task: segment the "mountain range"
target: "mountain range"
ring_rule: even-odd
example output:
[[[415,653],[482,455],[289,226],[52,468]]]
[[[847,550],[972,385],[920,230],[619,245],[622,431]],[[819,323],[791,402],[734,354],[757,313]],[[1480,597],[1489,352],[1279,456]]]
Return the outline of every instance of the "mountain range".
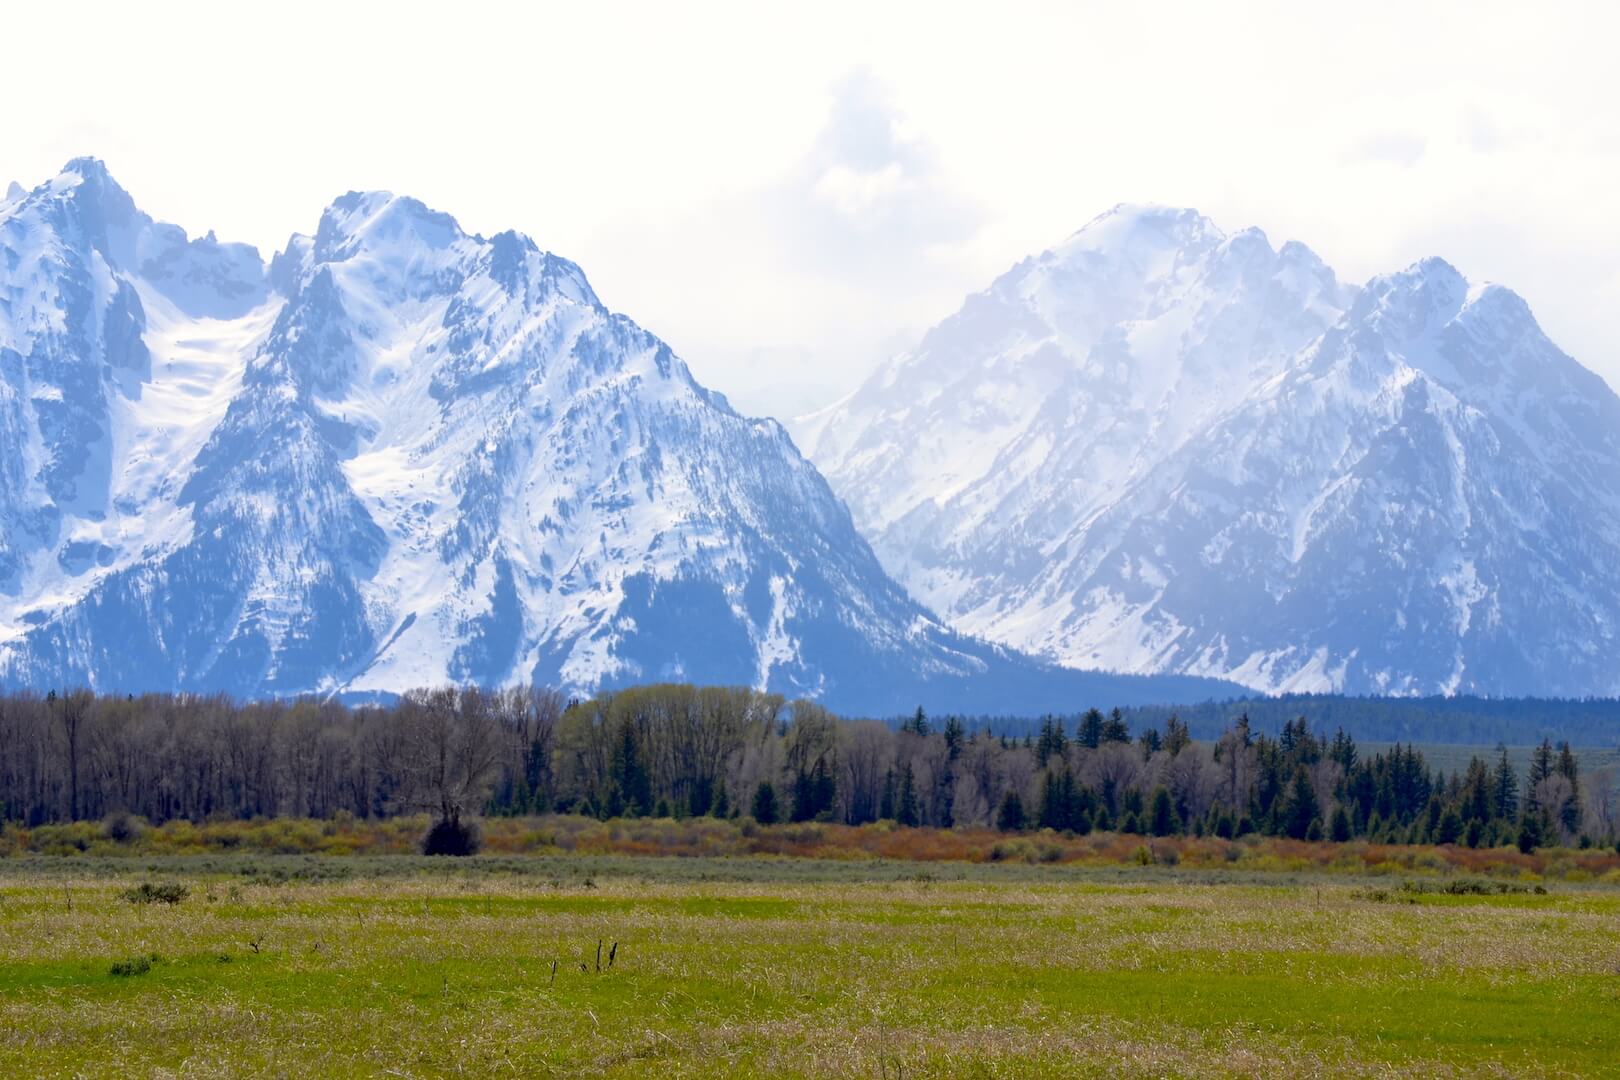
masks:
[[[1435,258],[1352,287],[1298,242],[1275,247],[1256,229],[1227,234],[1194,210],[1120,205],[1052,249],[1018,263],[839,403],[794,423],[795,435],[846,502],[886,568],[954,628],[1074,666],[1223,677],[1261,691],[1568,696],[1620,693],[1620,398],[1545,336],[1523,299],[1503,286],[1473,283]]]
[[[1210,697],[1238,690],[1219,680],[1076,671],[962,634],[933,616],[884,571],[841,502],[776,421],[740,416],[658,338],[602,304],[579,267],[516,233],[469,235],[450,216],[385,192],[348,192],[266,263],[254,249],[151,220],[95,159],[80,159],[29,192],[14,186],[0,204],[0,685],[364,697],[449,681],[500,684],[529,679],[583,692],[654,679],[753,685],[876,716],[917,707],[1003,713]]]

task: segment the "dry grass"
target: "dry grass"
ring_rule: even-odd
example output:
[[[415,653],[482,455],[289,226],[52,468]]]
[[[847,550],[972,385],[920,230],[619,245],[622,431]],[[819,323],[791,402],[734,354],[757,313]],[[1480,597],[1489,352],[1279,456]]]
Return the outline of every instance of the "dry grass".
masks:
[[[495,818],[482,821],[485,853],[500,855],[575,854],[630,856],[734,857],[762,855],[827,860],[1052,864],[1090,866],[1147,864],[1260,871],[1414,875],[1465,873],[1513,879],[1620,882],[1620,855],[1612,849],[1547,849],[1526,855],[1511,847],[1471,849],[1465,847],[1313,842],[1251,836],[1233,842],[1214,838],[1148,838],[1117,833],[1097,833],[1082,837],[1051,832],[1009,835],[986,829],[897,828],[887,822],[856,827],[819,823],[762,827],[750,821],[644,819],[601,821],[574,815],[532,818]],[[181,855],[244,852],[275,854],[372,855],[415,853],[430,823],[424,816],[364,821],[346,817],[327,821],[288,819],[194,823],[176,820],[155,828],[137,827],[128,839],[114,840],[100,824],[87,822],[30,829],[10,827],[0,834],[0,855]]]

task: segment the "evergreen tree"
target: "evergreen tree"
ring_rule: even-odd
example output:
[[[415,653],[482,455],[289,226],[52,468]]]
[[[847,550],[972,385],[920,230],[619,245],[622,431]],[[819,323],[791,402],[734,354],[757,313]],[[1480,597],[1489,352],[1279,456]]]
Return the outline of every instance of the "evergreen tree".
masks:
[[[1123,719],[1122,711],[1117,707],[1111,711],[1109,718],[1102,727],[1101,742],[1113,742],[1128,743],[1130,739],[1129,730]]]
[[[908,761],[903,771],[895,819],[901,826],[916,826],[920,824],[920,815],[912,766]]]
[[[1181,721],[1177,715],[1172,714],[1166,723],[1166,728],[1164,740],[1164,748],[1171,757],[1175,757],[1191,743],[1190,731],[1187,725]]]
[[[1532,812],[1528,807],[1521,821],[1517,839],[1517,846],[1522,853],[1528,854],[1533,852],[1544,843],[1544,835],[1541,825],[1539,812]]]
[[[1292,785],[1283,814],[1282,827],[1288,836],[1295,839],[1304,839],[1312,821],[1319,816],[1320,809],[1314,788],[1306,771],[1302,766],[1295,769]]]
[[[1328,752],[1329,758],[1339,764],[1347,776],[1355,769],[1357,762],[1357,748],[1353,739],[1340,728],[1336,732]]]
[[[728,816],[730,808],[726,786],[722,781],[716,785],[716,791],[710,810],[712,816],[718,819],[723,819]]]
[[[775,823],[778,819],[777,801],[773,785],[768,781],[761,781],[756,790],[752,804],[752,816],[758,823],[767,825]]]
[[[1577,762],[1567,741],[1562,743],[1556,768],[1558,773],[1566,778],[1569,784],[1569,795],[1558,809],[1558,819],[1565,833],[1573,835],[1581,831],[1582,817],[1579,793],[1579,782]]]
[[[1350,817],[1341,803],[1335,809],[1331,817],[1329,834],[1332,841],[1340,843],[1349,841],[1353,835]]]
[[[1022,800],[1015,788],[1009,787],[1004,796],[997,815],[997,827],[1001,832],[1021,832],[1025,826],[1025,813]]]
[[[953,762],[959,757],[966,739],[966,734],[963,724],[955,715],[948,717],[943,729],[943,736],[947,751],[947,759]]]
[[[1081,746],[1091,749],[1095,749],[1101,745],[1103,735],[1104,721],[1102,714],[1096,709],[1087,709],[1081,720],[1076,740]]]
[[[1151,805],[1149,826],[1153,835],[1162,837],[1181,833],[1181,823],[1167,789],[1161,786],[1155,790]]]
[[[645,816],[653,810],[653,801],[650,777],[640,759],[638,735],[635,722],[627,722],[622,725],[611,766],[611,777],[616,791],[609,796],[610,816]]]
[[[1499,761],[1493,773],[1492,784],[1493,813],[1496,818],[1511,821],[1517,817],[1519,801],[1517,774],[1510,762],[1506,748],[1499,744]]]
[[[880,800],[879,815],[880,820],[894,820],[896,813],[896,779],[894,771],[891,766],[886,772],[884,786]]]
[[[1316,817],[1311,820],[1307,828],[1305,839],[1314,842],[1318,842],[1322,840],[1324,836],[1323,824],[1320,817]]]
[[[1160,750],[1162,742],[1159,732],[1155,729],[1149,728],[1144,730],[1139,738],[1143,751],[1143,757],[1145,761],[1151,759],[1152,755]]]
[[[1552,775],[1554,767],[1553,751],[1550,740],[1545,739],[1533,752],[1528,773],[1524,801],[1524,808],[1526,815],[1537,814],[1544,809],[1540,803],[1541,796],[1539,790],[1541,783]]]
[[[1441,845],[1448,845],[1455,844],[1462,837],[1463,829],[1462,819],[1455,809],[1446,809],[1438,820],[1437,827],[1431,835],[1434,842]]]

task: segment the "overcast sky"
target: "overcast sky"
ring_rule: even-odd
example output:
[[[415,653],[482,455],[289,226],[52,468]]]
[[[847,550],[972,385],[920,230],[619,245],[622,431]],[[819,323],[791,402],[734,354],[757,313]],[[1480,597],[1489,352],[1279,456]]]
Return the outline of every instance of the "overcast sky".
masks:
[[[1276,244],[1297,238],[1355,282],[1433,254],[1524,294],[1554,341],[1620,386],[1620,6],[1559,4],[995,5],[802,4],[788,17],[771,5],[479,5],[11,5],[1,20],[9,104],[0,120],[0,177],[33,186],[77,154],[99,155],[151,215],[275,251],[292,231],[312,232],[325,204],[349,188],[383,188],[415,195],[484,234],[515,227],[582,265],[603,299],[671,342],[701,377],[747,411],[790,416],[835,398],[1019,258],[1051,245],[1119,201],[1196,206],[1229,230],[1258,224]]]

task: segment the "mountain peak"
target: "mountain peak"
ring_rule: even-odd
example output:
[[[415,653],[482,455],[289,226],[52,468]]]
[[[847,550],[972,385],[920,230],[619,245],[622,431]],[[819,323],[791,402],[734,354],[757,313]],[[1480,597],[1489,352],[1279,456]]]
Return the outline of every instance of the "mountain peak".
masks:
[[[73,158],[68,161],[61,170],[61,174],[72,174],[87,179],[95,178],[110,179],[110,174],[104,161],[97,157],[85,155]]]
[[[1062,247],[1067,251],[1083,251],[1111,255],[1142,248],[1183,247],[1221,241],[1225,237],[1214,223],[1194,209],[1151,204],[1120,203],[1094,218],[1068,238]]]
[[[380,190],[364,191],[351,191],[333,201],[323,214],[314,241],[314,257],[317,262],[341,262],[363,250],[375,254],[390,250],[411,249],[444,250],[467,237],[452,215],[432,210],[417,199]]]

